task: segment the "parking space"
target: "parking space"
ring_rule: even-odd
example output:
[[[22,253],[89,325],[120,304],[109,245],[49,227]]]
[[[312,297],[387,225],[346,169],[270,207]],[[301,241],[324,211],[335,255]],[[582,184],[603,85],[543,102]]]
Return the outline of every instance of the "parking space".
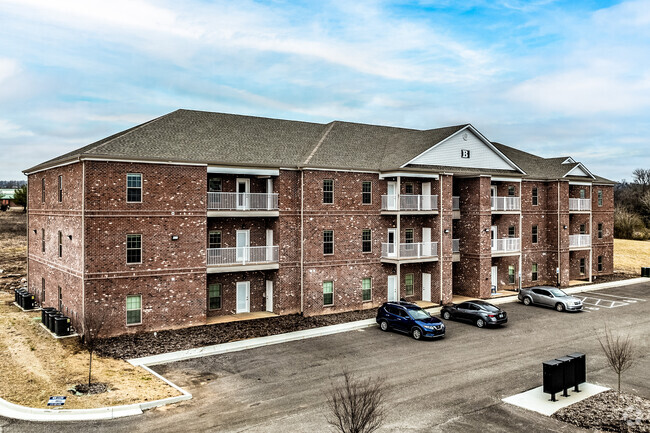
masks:
[[[582,300],[585,312],[595,312],[604,309],[610,309],[632,305],[641,302],[647,302],[647,299],[638,298],[627,296],[621,296],[602,293],[597,293],[581,294],[580,293],[572,296]]]

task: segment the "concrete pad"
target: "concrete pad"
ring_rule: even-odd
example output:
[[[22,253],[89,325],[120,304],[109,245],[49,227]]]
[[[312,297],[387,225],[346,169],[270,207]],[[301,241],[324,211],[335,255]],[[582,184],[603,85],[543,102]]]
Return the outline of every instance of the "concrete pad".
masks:
[[[502,399],[504,402],[548,416],[563,408],[571,405],[594,395],[610,389],[605,387],[588,383],[584,383],[579,386],[580,392],[574,392],[572,387],[568,393],[570,397],[563,397],[561,392],[556,394],[556,402],[550,401],[551,395],[543,392],[543,387],[541,386],[513,396]]]

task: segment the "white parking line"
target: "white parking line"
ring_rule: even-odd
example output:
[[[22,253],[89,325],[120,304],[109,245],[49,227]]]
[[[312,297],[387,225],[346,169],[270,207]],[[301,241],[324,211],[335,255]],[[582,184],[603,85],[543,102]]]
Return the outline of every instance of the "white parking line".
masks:
[[[596,294],[599,296],[611,297],[623,299],[627,302],[627,301],[632,300],[636,301],[647,302],[647,300],[645,299],[637,298],[626,296],[619,296],[610,294],[602,293],[593,293]]]
[[[593,310],[597,310],[600,308],[605,308],[609,309],[629,305],[629,303],[621,301],[591,297],[577,297],[581,299],[586,308],[589,308]],[[586,307],[588,306],[594,306],[592,307]],[[599,308],[594,308],[597,306]]]

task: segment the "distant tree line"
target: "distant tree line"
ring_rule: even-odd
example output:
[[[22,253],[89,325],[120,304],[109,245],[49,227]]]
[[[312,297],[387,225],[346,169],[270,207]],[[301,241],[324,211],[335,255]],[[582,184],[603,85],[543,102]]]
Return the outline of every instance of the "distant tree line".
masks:
[[[15,189],[19,188],[27,183],[25,180],[0,180],[0,189]]]
[[[632,182],[628,182],[624,179],[615,186],[614,193],[615,206],[614,221],[615,238],[645,240],[650,238],[650,169],[637,168],[633,172]]]

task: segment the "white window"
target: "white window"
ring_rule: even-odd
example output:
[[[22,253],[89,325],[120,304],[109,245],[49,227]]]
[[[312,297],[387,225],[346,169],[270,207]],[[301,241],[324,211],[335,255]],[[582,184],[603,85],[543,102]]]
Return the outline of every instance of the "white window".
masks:
[[[332,305],[333,305],[333,281],[326,281],[324,282],[323,283],[323,301],[325,306]]]
[[[126,324],[131,325],[142,324],[142,310],[141,295],[129,295],[126,299]]]
[[[127,202],[142,202],[142,174],[127,174]]]
[[[142,235],[138,234],[128,234],[126,241],[126,256],[127,264],[136,264],[141,263],[142,257]]]

